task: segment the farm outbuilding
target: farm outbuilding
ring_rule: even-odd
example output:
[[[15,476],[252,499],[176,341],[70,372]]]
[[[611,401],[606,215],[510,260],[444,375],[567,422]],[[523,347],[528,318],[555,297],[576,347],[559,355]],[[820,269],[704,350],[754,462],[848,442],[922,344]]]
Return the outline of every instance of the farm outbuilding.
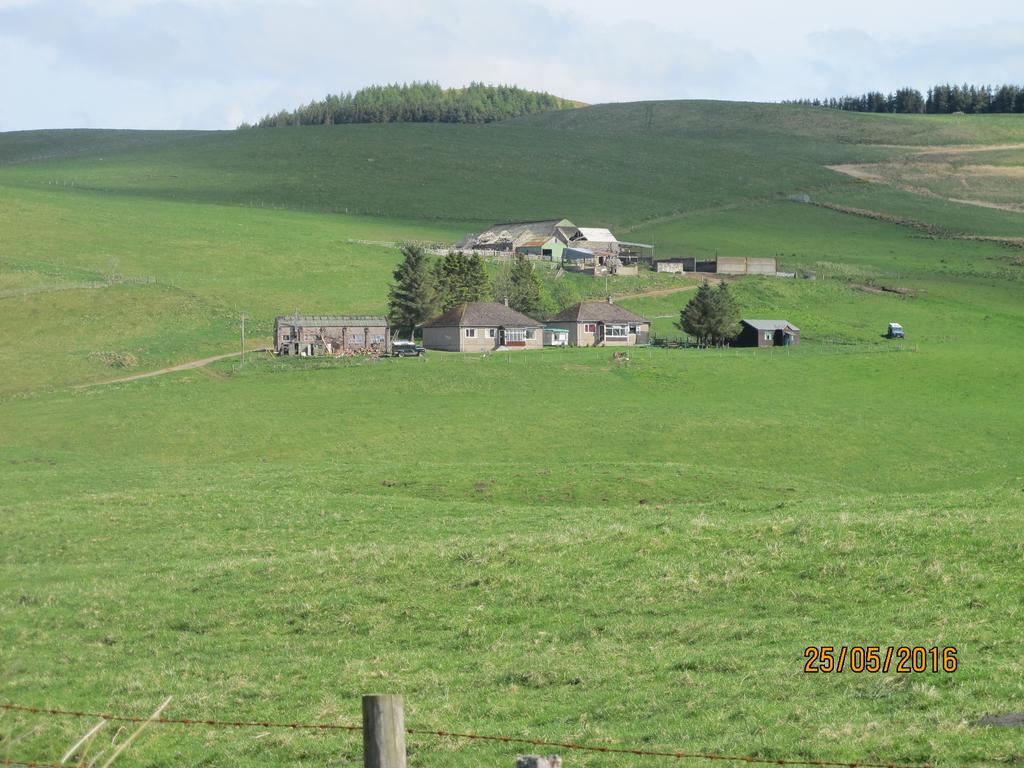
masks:
[[[662,260],[655,261],[655,268],[657,272],[678,273],[692,272],[696,271],[696,260],[692,257],[680,257]]]
[[[800,341],[800,329],[785,320],[742,319],[741,324],[741,331],[733,341],[731,346],[742,347],[766,347],[798,345]]]
[[[549,328],[559,328],[569,331],[568,343],[572,346],[632,346],[649,342],[650,322],[645,318],[613,303],[610,298],[606,301],[584,301],[570,307],[558,314],[547,324]]]
[[[560,260],[562,248],[579,234],[579,229],[569,220],[565,218],[536,221],[522,221],[497,224],[480,233],[468,235],[456,244],[456,248],[509,254],[519,253],[538,259]]]
[[[543,344],[543,324],[510,308],[507,304],[492,302],[472,302],[462,304],[427,322],[423,327],[423,346],[428,349],[463,352],[488,352],[499,348],[512,349],[540,349]]]
[[[541,236],[523,242],[515,248],[515,253],[538,259],[558,262],[562,260],[563,250],[566,246],[562,240],[554,236]]]
[[[386,318],[378,316],[304,315],[278,316],[275,321],[274,350],[277,355],[298,355],[302,356],[360,354],[388,354],[390,350],[390,328]]]
[[[720,256],[713,259],[698,260],[693,257],[682,257],[660,260],[655,263],[655,270],[661,272],[676,272],[681,273],[688,272],[709,273],[730,276],[755,275],[775,276],[777,272],[777,260],[773,257],[738,257]]]

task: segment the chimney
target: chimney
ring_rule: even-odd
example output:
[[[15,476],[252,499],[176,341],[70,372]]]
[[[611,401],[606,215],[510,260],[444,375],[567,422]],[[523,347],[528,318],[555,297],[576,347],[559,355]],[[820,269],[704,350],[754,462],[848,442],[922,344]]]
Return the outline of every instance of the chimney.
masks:
[[[509,306],[509,300],[507,296],[504,299],[504,306],[507,307]]]

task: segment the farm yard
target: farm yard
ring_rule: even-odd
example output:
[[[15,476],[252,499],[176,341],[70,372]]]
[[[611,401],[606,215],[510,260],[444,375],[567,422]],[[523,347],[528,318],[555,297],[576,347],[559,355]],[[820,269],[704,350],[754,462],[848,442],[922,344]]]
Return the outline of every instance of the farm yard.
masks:
[[[1018,731],[977,725],[982,716],[1020,711],[1024,674],[1020,651],[1024,420],[1018,386],[1024,372],[1021,214],[856,179],[826,166],[888,164],[922,148],[1024,143],[1024,129],[1014,116],[884,116],[758,105],[675,102],[574,109],[491,125],[357,125],[242,132],[40,132],[0,136],[0,702],[146,716],[169,695],[168,717],[358,723],[361,693],[405,693],[407,726],[654,750],[940,766],[1011,765],[1024,759]],[[134,382],[78,387],[238,350],[242,311],[251,347],[270,347],[275,317],[300,312],[380,316],[400,251],[379,242],[454,242],[499,220],[539,218],[555,211],[678,256],[778,257],[781,269],[814,271],[816,280],[742,276],[729,282],[745,317],[787,318],[802,331],[798,347],[718,350],[572,348],[489,354],[432,352],[419,360],[275,357],[265,351]],[[124,765],[358,765],[359,734],[152,726],[124,757]],[[957,646],[957,673],[805,674],[807,645]],[[697,279],[647,272],[609,280],[617,304],[651,320],[651,334],[669,337]],[[0,755],[59,758],[87,724],[8,711],[0,713]],[[410,734],[411,766],[512,765],[514,746]],[[539,266],[546,289],[565,280],[579,301],[604,298],[605,280]],[[641,758],[583,753],[566,755],[567,765],[635,766]],[[908,330],[904,343],[880,338],[893,320]],[[478,180],[482,167],[503,174],[498,188]],[[546,180],[579,168],[573,186]],[[1012,151],[979,164],[1015,163]]]

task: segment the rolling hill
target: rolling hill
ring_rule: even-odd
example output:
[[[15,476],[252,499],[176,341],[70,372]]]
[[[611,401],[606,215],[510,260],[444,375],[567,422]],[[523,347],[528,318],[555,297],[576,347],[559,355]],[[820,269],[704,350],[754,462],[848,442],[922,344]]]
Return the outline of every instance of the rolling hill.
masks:
[[[1024,134],[1019,116],[888,116],[726,102],[658,102],[587,107],[487,125],[345,125],[228,132],[49,131],[0,135],[0,681],[0,700],[139,715],[173,693],[175,716],[353,722],[360,693],[385,689],[406,693],[413,727],[754,756],[957,766],[1019,763],[1020,743],[1009,729],[978,727],[979,717],[1018,708],[1024,671],[1017,643],[1024,425],[1017,392],[1023,365],[1024,213],[955,201],[1024,203],[1012,182]],[[378,361],[273,359],[263,355],[126,384],[100,385],[103,380],[236,349],[241,312],[257,347],[280,312],[382,312],[399,241],[450,242],[484,222],[559,215],[654,243],[659,255],[777,255],[785,268],[815,271],[818,280],[744,278],[733,287],[747,316],[784,317],[802,327],[803,344],[787,351],[637,350],[626,363],[599,349]],[[359,739],[326,733],[173,730],[150,729],[123,764],[317,765],[359,760]],[[956,645],[962,665],[955,674],[804,674],[806,645]],[[668,334],[694,281],[654,274],[610,282],[610,290]],[[0,717],[0,750],[57,757],[80,736],[79,723]],[[412,765],[509,764],[505,745],[411,736]],[[605,281],[544,273],[591,297],[603,294]],[[892,319],[909,330],[903,346],[879,338]],[[628,765],[608,755],[572,756],[583,766]],[[828,166],[871,167],[872,181]]]

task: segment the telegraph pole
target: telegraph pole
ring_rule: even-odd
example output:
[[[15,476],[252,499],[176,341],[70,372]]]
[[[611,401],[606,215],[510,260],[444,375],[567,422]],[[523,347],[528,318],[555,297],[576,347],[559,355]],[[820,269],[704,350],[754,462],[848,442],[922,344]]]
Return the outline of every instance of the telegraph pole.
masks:
[[[244,364],[245,340],[245,321],[246,317],[244,311],[241,315],[241,330],[240,337],[241,335],[240,346],[240,366]]]

